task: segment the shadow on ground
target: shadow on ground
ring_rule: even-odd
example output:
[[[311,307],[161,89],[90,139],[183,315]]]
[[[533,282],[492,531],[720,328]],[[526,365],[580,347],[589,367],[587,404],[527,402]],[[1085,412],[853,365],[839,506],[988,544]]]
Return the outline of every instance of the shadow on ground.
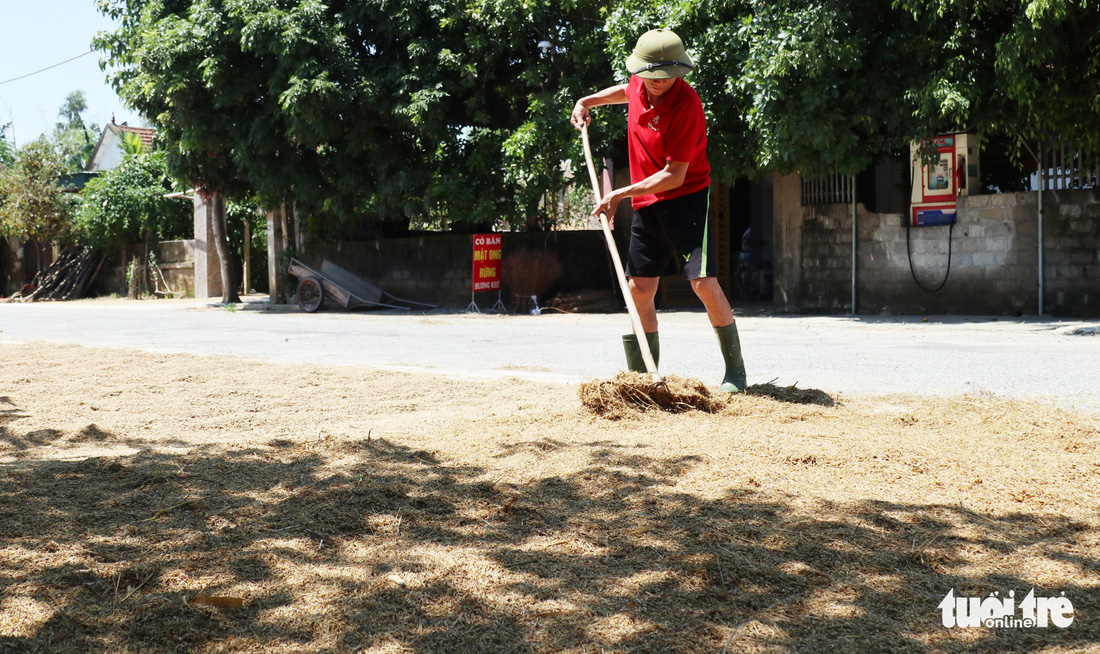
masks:
[[[699,460],[692,457],[657,459],[606,442],[590,443],[586,463],[571,474],[524,486],[486,481],[486,470],[450,465],[433,455],[377,439],[372,441],[273,442],[254,449],[211,448],[182,454],[143,452],[133,456],[73,461],[18,460],[3,466],[0,494],[0,652],[294,651],[533,652],[555,651],[727,652],[1030,652],[1044,646],[1080,647],[1100,644],[1100,598],[1094,588],[1070,581],[1035,594],[1071,597],[1079,617],[1070,629],[944,629],[937,606],[950,588],[959,596],[981,597],[1014,589],[1020,597],[1033,586],[1010,570],[976,577],[959,574],[963,555],[1006,556],[1025,548],[1036,558],[1063,560],[1062,547],[1091,528],[1066,518],[1020,513],[993,519],[951,506],[871,502],[845,506],[822,503],[809,513],[781,494],[761,488],[730,488],[724,497],[707,499],[675,489],[676,477]],[[242,608],[195,605],[192,600],[201,592],[244,599]],[[1100,558],[1081,557],[1069,562],[1092,574],[1100,573]]]

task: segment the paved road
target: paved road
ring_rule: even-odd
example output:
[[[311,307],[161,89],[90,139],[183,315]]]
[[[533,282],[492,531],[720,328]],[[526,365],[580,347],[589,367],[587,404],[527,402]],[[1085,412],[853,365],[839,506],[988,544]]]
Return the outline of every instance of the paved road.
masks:
[[[269,307],[264,299],[253,298],[236,311],[200,300],[121,301],[101,300],[64,303],[0,304],[0,342],[44,341],[102,347],[234,356],[281,362],[304,362],[416,371],[475,378],[515,377],[564,382],[611,376],[622,366],[621,335],[630,329],[626,314],[594,315],[491,316],[446,313],[408,314],[368,312],[304,314],[288,307]],[[881,317],[750,315],[738,319],[750,383],[771,382],[855,395],[903,393],[940,396],[982,391],[1010,397],[1046,399],[1068,406],[1100,411],[1100,321],[939,317]],[[662,371],[718,382],[720,373],[716,339],[701,311],[662,312]]]

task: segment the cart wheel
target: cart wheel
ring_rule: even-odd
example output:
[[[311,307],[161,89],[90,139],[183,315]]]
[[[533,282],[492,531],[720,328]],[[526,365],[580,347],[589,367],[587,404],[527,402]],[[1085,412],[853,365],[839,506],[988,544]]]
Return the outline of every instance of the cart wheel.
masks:
[[[324,297],[323,285],[320,278],[311,276],[302,278],[298,284],[296,293],[297,297],[297,304],[302,311],[310,313],[315,312],[320,308],[323,303]]]

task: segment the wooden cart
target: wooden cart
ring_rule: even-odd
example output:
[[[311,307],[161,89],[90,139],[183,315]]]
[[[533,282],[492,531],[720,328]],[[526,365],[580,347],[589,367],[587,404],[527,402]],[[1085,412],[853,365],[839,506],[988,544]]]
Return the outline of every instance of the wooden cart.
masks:
[[[323,261],[320,272],[295,259],[291,259],[289,273],[299,279],[296,294],[298,307],[303,311],[312,313],[320,309],[326,298],[347,309],[353,309],[367,307],[377,307],[404,310],[410,310],[415,308],[428,309],[436,309],[436,305],[415,302],[395,297],[368,283],[346,270],[327,260]]]

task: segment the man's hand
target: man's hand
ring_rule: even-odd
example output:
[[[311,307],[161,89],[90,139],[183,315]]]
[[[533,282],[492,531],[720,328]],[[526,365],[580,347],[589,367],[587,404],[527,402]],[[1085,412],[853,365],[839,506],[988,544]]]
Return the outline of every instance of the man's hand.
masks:
[[[591,116],[588,108],[584,106],[581,101],[578,101],[575,106],[571,115],[571,123],[575,128],[579,130],[591,123]]]
[[[600,202],[593,211],[592,215],[598,217],[602,212],[607,218],[609,226],[613,231],[614,227],[614,220],[617,207],[623,197],[618,191],[613,191],[603,197]]]

